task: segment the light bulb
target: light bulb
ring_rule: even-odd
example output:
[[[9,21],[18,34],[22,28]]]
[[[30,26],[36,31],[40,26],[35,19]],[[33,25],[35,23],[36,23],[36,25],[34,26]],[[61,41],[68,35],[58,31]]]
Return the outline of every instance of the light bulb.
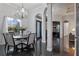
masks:
[[[25,11],[24,8],[23,9],[22,7],[21,12],[25,13],[23,12]]]
[[[75,29],[75,28],[73,28],[72,30],[74,33]]]

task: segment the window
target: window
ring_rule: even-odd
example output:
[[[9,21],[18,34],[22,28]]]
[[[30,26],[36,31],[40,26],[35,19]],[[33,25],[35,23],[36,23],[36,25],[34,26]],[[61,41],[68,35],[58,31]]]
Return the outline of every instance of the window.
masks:
[[[20,32],[19,29],[21,26],[21,20],[20,19],[16,19],[8,17],[6,19],[6,25],[7,29],[5,29],[9,32]]]

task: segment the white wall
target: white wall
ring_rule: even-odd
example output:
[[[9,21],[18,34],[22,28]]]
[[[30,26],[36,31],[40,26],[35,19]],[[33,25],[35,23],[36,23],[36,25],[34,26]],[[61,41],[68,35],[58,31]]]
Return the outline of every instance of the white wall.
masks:
[[[0,16],[0,44],[4,44],[5,41],[4,41],[2,33],[3,33],[3,29],[2,29],[4,24],[3,23],[4,17],[2,16]],[[3,24],[3,25],[2,26],[2,24]]]
[[[30,14],[29,17],[29,30],[32,32],[36,33],[36,20],[35,16],[38,14],[41,14],[42,15],[46,6],[46,4],[42,4],[42,6],[36,8],[32,10],[31,10],[29,14]]]

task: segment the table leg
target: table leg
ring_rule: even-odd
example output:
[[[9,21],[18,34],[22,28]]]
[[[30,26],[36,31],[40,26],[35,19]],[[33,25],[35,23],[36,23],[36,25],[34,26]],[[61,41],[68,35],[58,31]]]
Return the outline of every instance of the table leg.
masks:
[[[21,52],[23,52],[23,44],[21,40]],[[21,35],[23,36],[23,31],[21,31]]]

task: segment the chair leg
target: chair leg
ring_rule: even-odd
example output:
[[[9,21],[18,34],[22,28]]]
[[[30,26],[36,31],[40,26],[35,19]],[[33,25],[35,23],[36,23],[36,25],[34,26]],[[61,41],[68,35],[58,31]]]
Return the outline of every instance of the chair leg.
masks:
[[[34,51],[35,46],[34,48],[34,44],[32,44],[33,48]]]
[[[13,46],[13,50],[12,54],[13,56],[15,52],[15,48]]]
[[[8,55],[9,47],[10,46],[7,46],[7,50],[6,55]]]
[[[12,55],[14,55],[17,50],[17,47],[15,46],[13,47],[13,51]]]
[[[5,55],[7,55],[6,48],[6,44],[4,48],[5,51]]]
[[[14,52],[18,51],[17,50],[17,46],[14,46]]]
[[[34,48],[34,44],[31,44],[32,48]]]

